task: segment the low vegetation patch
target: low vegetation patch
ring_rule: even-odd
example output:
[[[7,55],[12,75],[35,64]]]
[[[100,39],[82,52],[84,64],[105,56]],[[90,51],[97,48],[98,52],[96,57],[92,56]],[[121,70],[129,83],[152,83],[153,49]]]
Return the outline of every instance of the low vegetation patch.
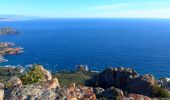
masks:
[[[61,86],[67,86],[73,83],[75,83],[77,85],[85,85],[85,81],[91,79],[91,78],[93,74],[89,72],[77,71],[73,72],[60,72],[53,74],[53,77],[57,77]]]
[[[28,71],[26,71],[23,75],[22,74],[20,78],[23,84],[25,85],[35,83],[42,81],[45,77],[44,73],[42,72],[39,65],[35,64],[33,66],[28,69]]]
[[[157,86],[153,86],[152,89],[153,98],[154,97],[166,98],[170,96],[169,95],[167,91],[161,87]]]

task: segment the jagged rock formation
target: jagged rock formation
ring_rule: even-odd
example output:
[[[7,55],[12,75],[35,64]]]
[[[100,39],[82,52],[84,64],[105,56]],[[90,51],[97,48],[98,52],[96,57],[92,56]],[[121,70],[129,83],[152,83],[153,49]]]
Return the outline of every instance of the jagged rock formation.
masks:
[[[138,77],[129,77],[127,80],[127,82],[128,92],[132,93],[141,94],[147,96],[151,96],[152,88],[151,90],[152,86],[153,86],[157,84],[155,78],[151,75],[146,74],[146,75]]]
[[[0,98],[5,98],[5,100],[158,100],[155,98],[156,99],[151,99],[152,95],[154,95],[152,90],[151,87],[157,85],[157,83],[155,79],[152,75],[147,74],[143,76],[139,76],[136,71],[133,70],[128,68],[108,68],[102,72],[97,74],[97,78],[93,77],[90,81],[97,83],[98,83],[96,87],[90,87],[79,85],[75,85],[75,83],[70,83],[70,85],[66,86],[60,86],[58,80],[58,78],[52,78],[52,76],[50,72],[44,69],[42,65],[37,65],[46,77],[42,80],[36,83],[26,84],[28,85],[23,85],[21,80],[17,77],[15,76],[6,81],[4,85],[0,83]],[[4,89],[5,91],[5,97],[4,94]],[[162,93],[164,92],[159,92]]]
[[[10,80],[10,81],[12,84],[12,88],[8,88],[5,92],[5,100],[40,100],[75,100],[96,100],[96,97],[94,93],[93,94],[93,89],[89,87],[81,86],[77,86],[73,85],[62,87],[59,86],[59,83],[57,78],[53,78],[52,80],[51,73],[43,68],[43,66],[41,66],[41,71],[43,71],[46,76],[47,76],[45,81],[44,79],[42,82],[25,85],[22,85],[22,84],[17,77],[14,78],[13,76]]]
[[[108,88],[113,86],[124,90],[126,88],[127,84],[127,79],[131,76],[135,77],[134,76],[138,77],[139,76],[137,72],[129,68],[125,68],[121,67],[119,68],[108,68],[106,69],[102,72],[98,74],[88,82],[86,83],[88,83],[92,86],[96,87],[97,86],[104,88]]]
[[[4,98],[4,84],[2,83],[0,83],[0,100],[3,100]]]

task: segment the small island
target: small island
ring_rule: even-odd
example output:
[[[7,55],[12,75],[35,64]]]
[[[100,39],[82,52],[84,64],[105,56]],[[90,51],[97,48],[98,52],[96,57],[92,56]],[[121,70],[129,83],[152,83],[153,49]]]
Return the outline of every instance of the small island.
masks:
[[[1,27],[0,30],[0,35],[15,34],[19,32],[15,29],[11,27]]]
[[[4,62],[8,60],[4,59],[4,56],[7,55],[13,55],[18,54],[23,52],[21,47],[12,47],[16,44],[8,42],[7,42],[0,42],[0,62]]]

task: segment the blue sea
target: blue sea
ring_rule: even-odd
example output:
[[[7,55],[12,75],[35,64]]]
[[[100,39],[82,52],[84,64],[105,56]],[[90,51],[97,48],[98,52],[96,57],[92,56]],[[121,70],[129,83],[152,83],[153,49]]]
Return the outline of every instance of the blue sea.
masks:
[[[24,49],[24,53],[14,56],[6,56],[5,58],[9,60],[8,62],[2,63],[0,65],[25,65],[29,64],[36,63],[44,65],[47,69],[52,71],[67,70],[75,70],[75,65],[80,64],[87,65],[92,70],[96,70],[101,71],[107,67],[113,66],[114,67],[122,66],[127,67],[134,68],[138,73],[143,74],[147,73],[155,75],[157,77],[165,76],[166,77],[170,77],[170,19],[52,19],[50,20],[40,20],[22,21],[4,22],[0,22],[0,26],[11,26],[15,28],[21,32],[16,35],[5,36],[1,36],[0,39],[1,42],[6,41],[11,42],[15,42],[16,46],[20,46]]]

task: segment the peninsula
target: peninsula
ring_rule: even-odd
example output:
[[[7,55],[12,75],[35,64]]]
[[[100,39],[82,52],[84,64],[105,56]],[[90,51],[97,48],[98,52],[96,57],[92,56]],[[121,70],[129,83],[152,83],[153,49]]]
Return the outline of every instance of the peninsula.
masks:
[[[0,42],[0,62],[8,61],[4,59],[4,56],[7,55],[14,55],[20,53],[22,53],[23,52],[21,47],[12,47],[16,44],[8,42],[7,42]]]

